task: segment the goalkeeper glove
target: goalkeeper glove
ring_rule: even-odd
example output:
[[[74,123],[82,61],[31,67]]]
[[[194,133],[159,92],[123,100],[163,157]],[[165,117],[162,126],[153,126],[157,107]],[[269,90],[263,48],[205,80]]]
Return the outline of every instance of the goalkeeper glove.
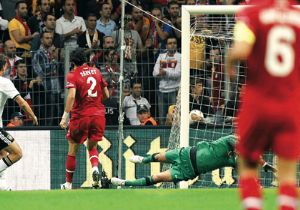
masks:
[[[277,171],[277,169],[270,164],[268,163],[266,163],[262,166],[265,172],[272,171],[270,172],[276,173]]]

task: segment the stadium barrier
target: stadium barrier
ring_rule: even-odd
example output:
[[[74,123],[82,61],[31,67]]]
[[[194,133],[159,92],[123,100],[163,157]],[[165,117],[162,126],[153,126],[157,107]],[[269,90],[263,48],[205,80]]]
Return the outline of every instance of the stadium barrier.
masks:
[[[58,189],[61,183],[65,183],[65,162],[68,146],[65,137],[66,131],[55,129],[49,130],[20,130],[8,131],[12,134],[23,149],[23,159],[7,170],[7,181],[13,190],[41,190]],[[138,178],[157,173],[161,170],[162,165],[159,163],[152,163],[148,165],[144,165],[134,164],[128,161],[128,158],[136,154],[149,154],[166,150],[170,133],[169,127],[146,128],[134,127],[125,127],[122,156],[122,178],[131,179]],[[109,178],[117,175],[118,163],[118,131],[117,127],[108,127],[105,132],[105,136],[99,144],[99,159],[103,169],[107,174]],[[224,186],[237,187],[233,182],[236,178],[236,173],[229,167],[205,174],[196,182],[191,183],[193,187],[218,187],[222,182]],[[77,166],[73,184],[74,188],[86,188],[90,187],[92,183],[90,162],[85,147],[81,145],[77,157]],[[195,134],[192,129],[190,134],[199,135],[199,138],[216,139],[220,137],[215,130],[206,130],[203,133],[200,129]],[[272,186],[273,177],[271,173],[262,172],[265,182],[262,183],[266,187]],[[273,155],[267,155],[267,160],[272,163]],[[189,142],[193,145],[197,142]],[[231,129],[227,129],[229,134]],[[156,187],[160,187],[159,183]]]

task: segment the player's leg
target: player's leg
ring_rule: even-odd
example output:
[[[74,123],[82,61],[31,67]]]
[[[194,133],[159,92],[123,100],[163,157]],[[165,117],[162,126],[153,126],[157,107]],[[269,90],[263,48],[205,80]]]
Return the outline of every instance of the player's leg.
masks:
[[[86,123],[89,125],[88,130],[88,138],[87,147],[89,154],[89,156],[92,167],[93,172],[92,173],[93,182],[92,186],[97,189],[99,186],[100,175],[98,167],[99,162],[98,157],[98,151],[97,149],[98,141],[101,141],[104,134],[105,127],[106,121],[105,122],[105,117],[93,116],[95,117],[90,117],[86,119]]]
[[[168,171],[161,172],[155,175],[149,176],[134,180],[125,180],[117,178],[112,178],[111,181],[113,185],[122,186],[149,186],[153,185],[157,183],[164,182],[169,182],[173,181],[172,178],[170,170],[166,170]]]
[[[89,158],[91,163],[92,169],[92,174],[93,182],[92,186],[95,188],[97,188],[99,187],[99,183],[100,175],[98,167],[99,161],[98,157],[97,142],[95,141],[88,140],[87,143],[87,149],[89,153]]]
[[[177,160],[178,156],[178,149],[174,149],[176,150],[170,150],[166,152],[155,153],[150,155],[142,156],[137,156],[139,155],[132,156],[129,160],[134,163],[143,163],[145,164],[153,162],[154,162],[173,163],[176,158]]]
[[[297,169],[297,161],[293,160],[286,159],[281,157],[278,157],[277,168],[278,166],[278,176],[279,192],[279,196],[278,200],[279,204],[279,209],[282,210],[296,210],[297,208],[297,195],[298,197],[297,187],[296,182],[297,184],[297,179],[296,175]]]
[[[0,160],[0,173],[22,158],[22,151],[20,147],[16,142],[12,136],[2,129],[0,131],[1,136],[0,137],[0,150],[3,150],[7,152],[9,154],[5,156]]]
[[[239,183],[241,200],[245,210],[258,210],[262,209],[262,196],[261,187],[259,183],[258,174],[258,162],[251,162],[247,160],[240,157],[239,160],[238,164],[239,176]]]
[[[6,178],[6,172],[5,170],[1,172],[0,175],[0,190],[11,190],[11,188],[7,185]],[[1,159],[9,154],[4,150],[3,150],[1,151],[0,152],[0,159]]]
[[[75,171],[76,167],[76,155],[78,151],[80,144],[79,144],[75,142],[71,139],[69,139],[68,144],[69,144],[68,153],[66,160],[66,183],[61,185],[61,189],[72,189],[72,183],[73,175]]]

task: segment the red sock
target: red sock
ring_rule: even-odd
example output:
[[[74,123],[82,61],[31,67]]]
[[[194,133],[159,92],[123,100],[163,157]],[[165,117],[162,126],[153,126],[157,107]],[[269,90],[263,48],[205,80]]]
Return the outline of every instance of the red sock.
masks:
[[[298,195],[296,185],[290,184],[281,184],[281,186],[279,188],[279,198],[278,196],[279,208],[281,210],[296,210],[297,208],[297,197]]]
[[[98,161],[99,163],[98,157],[98,153],[97,148],[94,148],[90,150],[89,153],[90,160],[92,167],[98,167]]]
[[[66,182],[68,182],[72,183],[73,174],[74,174],[76,167],[76,156],[67,155],[66,164]]]
[[[261,210],[262,208],[262,198],[261,187],[260,185],[257,177],[241,177],[239,181],[240,193],[241,198],[243,206],[245,210]]]

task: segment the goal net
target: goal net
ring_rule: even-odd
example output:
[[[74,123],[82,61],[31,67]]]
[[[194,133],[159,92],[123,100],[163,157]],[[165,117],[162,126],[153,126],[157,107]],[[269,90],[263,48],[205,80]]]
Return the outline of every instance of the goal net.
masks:
[[[219,138],[233,133],[235,118],[240,102],[240,94],[244,84],[246,83],[246,72],[247,68],[244,63],[239,63],[236,67],[237,71],[236,80],[230,83],[226,75],[224,67],[226,56],[226,52],[232,42],[235,19],[234,14],[243,7],[241,6],[183,6],[182,11],[182,44],[182,55],[181,92],[180,97],[177,103],[180,119],[174,122],[169,141],[171,146],[177,145],[181,147],[197,145],[195,144],[200,141],[213,141]],[[189,182],[190,187],[236,186],[236,171],[229,167],[227,167],[202,175],[198,180],[194,180]],[[263,186],[270,186],[275,185],[273,174],[261,171],[261,182]],[[264,157],[268,162],[275,164],[273,154],[265,154]],[[191,113],[195,113],[193,120],[191,120]]]

